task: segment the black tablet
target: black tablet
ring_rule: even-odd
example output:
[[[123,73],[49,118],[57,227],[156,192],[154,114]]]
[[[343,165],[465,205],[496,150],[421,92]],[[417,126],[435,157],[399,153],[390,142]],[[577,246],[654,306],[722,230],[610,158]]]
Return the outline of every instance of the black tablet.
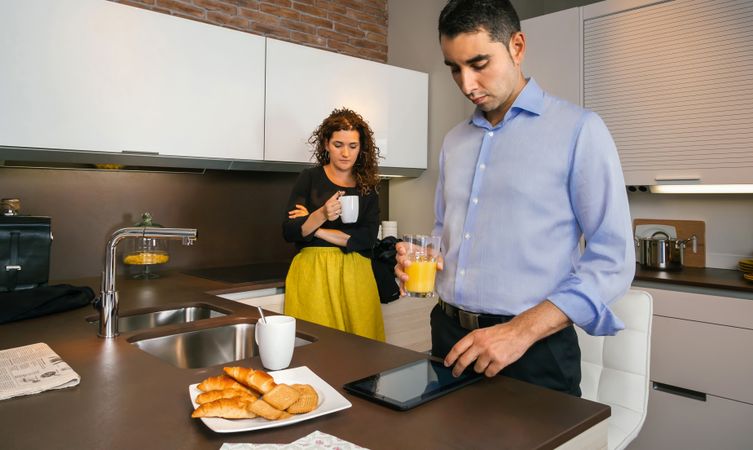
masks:
[[[398,410],[407,410],[483,378],[483,374],[478,374],[469,369],[456,378],[452,376],[452,368],[447,368],[440,362],[432,360],[420,360],[408,364],[347,383],[343,387],[347,391],[373,401]]]

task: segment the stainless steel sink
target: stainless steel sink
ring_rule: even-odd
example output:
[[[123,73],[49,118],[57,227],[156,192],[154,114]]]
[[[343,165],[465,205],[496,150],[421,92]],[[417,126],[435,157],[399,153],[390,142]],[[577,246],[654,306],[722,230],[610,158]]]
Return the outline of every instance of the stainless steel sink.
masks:
[[[125,332],[152,328],[169,325],[173,325],[189,323],[201,320],[226,316],[229,312],[204,304],[193,305],[177,307],[171,309],[137,312],[139,311],[132,311],[126,312],[118,318],[118,328],[120,332]],[[97,315],[86,320],[95,324],[100,323]]]
[[[201,368],[224,364],[256,356],[258,352],[254,337],[254,323],[238,323],[168,335],[143,339],[136,335],[128,340],[142,350],[179,368]],[[296,347],[311,344],[313,338],[298,334],[295,343]]]

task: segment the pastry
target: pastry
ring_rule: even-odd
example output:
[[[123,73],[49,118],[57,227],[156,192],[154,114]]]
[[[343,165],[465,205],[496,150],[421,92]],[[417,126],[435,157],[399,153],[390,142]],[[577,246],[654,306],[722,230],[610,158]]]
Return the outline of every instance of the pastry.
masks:
[[[281,410],[285,410],[298,400],[301,395],[299,391],[288,385],[284,384],[278,384],[261,398],[274,408]]]
[[[238,397],[232,398],[221,398],[217,400],[203,404],[194,410],[191,416],[192,418],[209,417],[220,417],[228,419],[255,418],[256,414],[251,410],[252,403],[244,400]]]
[[[196,398],[196,403],[202,404],[214,401],[223,398],[229,398],[238,397],[246,401],[251,402],[255,401],[257,398],[254,394],[244,391],[236,389],[225,389],[223,390],[213,390],[199,394]]]
[[[317,408],[318,404],[318,395],[313,387],[307,384],[293,384],[291,387],[297,390],[300,394],[298,400],[289,406],[286,411],[293,414],[301,414],[309,412]]]
[[[231,389],[235,389],[251,393],[251,391],[245,386],[239,383],[232,378],[221,374],[220,376],[210,377],[204,380],[197,386],[199,390],[206,392],[216,390]]]
[[[273,407],[263,400],[259,399],[251,404],[251,411],[257,415],[266,419],[271,420],[276,420],[280,418],[283,412]]]
[[[261,370],[257,370],[241,367],[224,367],[223,369],[226,374],[241,383],[253,389],[262,394],[265,394],[273,389],[276,385],[272,377],[267,373]]]

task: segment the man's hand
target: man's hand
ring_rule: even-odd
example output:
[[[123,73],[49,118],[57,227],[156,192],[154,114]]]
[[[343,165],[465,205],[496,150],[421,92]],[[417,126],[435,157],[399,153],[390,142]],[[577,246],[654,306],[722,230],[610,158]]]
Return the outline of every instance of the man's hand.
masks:
[[[474,330],[466,335],[456,343],[444,359],[444,363],[446,367],[454,365],[452,373],[457,377],[468,367],[472,364],[475,372],[482,373],[488,377],[492,377],[496,375],[503,369],[516,361],[536,342],[563,329],[571,324],[569,318],[556,306],[547,299],[537,305],[525,311],[506,323]]]
[[[411,263],[407,256],[407,249],[408,245],[404,242],[398,242],[396,245],[396,259],[397,263],[394,269],[395,276],[399,281],[400,295],[405,296],[404,284],[409,278],[405,270]],[[443,270],[443,259],[440,253],[437,258],[437,270]]]
[[[473,364],[473,370],[478,373],[482,373],[489,378],[496,375],[505,367],[518,360],[528,349],[533,343],[523,336],[512,323],[508,322],[490,327],[475,329],[457,342],[443,360],[446,367],[454,365],[452,372],[455,377],[459,376],[467,367]]]

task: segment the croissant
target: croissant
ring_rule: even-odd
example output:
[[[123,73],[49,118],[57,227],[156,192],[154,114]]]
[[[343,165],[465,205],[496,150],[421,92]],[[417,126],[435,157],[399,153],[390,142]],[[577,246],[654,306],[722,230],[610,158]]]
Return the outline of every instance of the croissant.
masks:
[[[223,398],[229,398],[238,397],[246,401],[251,402],[255,401],[257,398],[254,394],[236,389],[226,389],[222,390],[213,390],[199,394],[196,398],[196,403],[202,404],[214,401]]]
[[[300,394],[298,400],[288,407],[286,411],[293,414],[301,414],[309,412],[315,409],[318,405],[318,395],[314,388],[307,384],[293,384],[292,388],[296,389]]]
[[[210,377],[204,380],[197,386],[199,390],[206,392],[215,390],[234,389],[251,393],[251,391],[245,386],[239,383],[232,378],[221,374],[220,376]]]
[[[226,374],[241,383],[255,390],[260,393],[265,394],[273,389],[277,385],[269,374],[261,370],[257,370],[241,367],[224,367],[223,369]]]
[[[203,404],[194,410],[191,416],[192,418],[209,417],[220,417],[230,419],[255,418],[256,415],[251,408],[252,403],[244,400],[238,397],[232,398],[221,398],[217,400]]]
[[[278,384],[261,398],[273,407],[280,410],[285,410],[298,400],[301,395],[299,391],[288,385],[284,384]]]

